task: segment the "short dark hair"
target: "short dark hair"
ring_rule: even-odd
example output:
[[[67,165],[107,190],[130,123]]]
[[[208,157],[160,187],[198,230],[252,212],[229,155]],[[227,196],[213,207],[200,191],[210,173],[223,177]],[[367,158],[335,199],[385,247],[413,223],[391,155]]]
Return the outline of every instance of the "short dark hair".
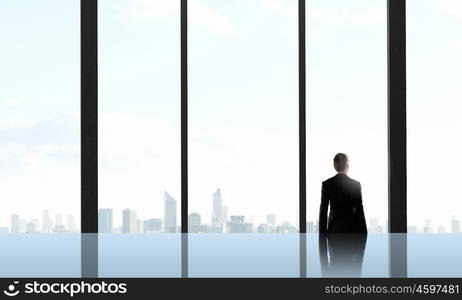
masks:
[[[345,171],[348,161],[348,157],[346,154],[342,153],[339,153],[335,155],[334,160],[334,167],[337,172],[341,172]]]

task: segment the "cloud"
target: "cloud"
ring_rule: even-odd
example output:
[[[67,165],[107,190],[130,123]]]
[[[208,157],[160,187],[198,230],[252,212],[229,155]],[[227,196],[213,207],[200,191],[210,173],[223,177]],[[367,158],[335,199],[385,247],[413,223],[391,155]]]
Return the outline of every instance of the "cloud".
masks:
[[[69,114],[64,114],[51,119],[40,121],[16,119],[10,120],[0,120],[0,144],[41,145],[51,143],[66,145],[70,145],[78,143],[79,139],[80,118],[76,114],[68,113]]]
[[[0,102],[2,105],[7,106],[18,106],[23,104],[23,101],[19,99],[13,98],[9,98]]]
[[[201,0],[189,0],[188,2],[189,16],[193,24],[198,25],[213,33],[224,35],[236,34],[238,30],[235,25],[230,22],[226,17],[210,7]],[[180,14],[180,1],[160,0],[132,0],[129,4],[130,6],[125,10],[130,12],[131,15],[140,20],[163,20],[171,18],[179,18]]]
[[[321,8],[313,5],[307,7],[307,16],[308,20],[318,21],[325,22],[331,24],[354,25],[360,25],[383,24],[385,25],[387,21],[386,8],[385,6],[372,6],[365,9],[360,10],[355,8],[350,10],[331,9]]]
[[[460,18],[462,21],[462,1],[458,0],[433,0],[437,7],[438,6],[440,10],[446,14]]]
[[[294,2],[288,3],[287,1],[275,0],[261,0],[263,1],[263,5],[267,8],[278,14],[293,17],[297,17],[298,15],[298,6],[296,2]]]
[[[201,26],[216,34],[229,35],[236,34],[238,30],[226,17],[211,8],[200,0],[190,0],[189,3],[190,4],[189,9],[190,9],[189,14],[193,23]]]
[[[180,1],[151,0],[133,0],[129,2],[129,13],[139,19],[145,20],[156,19],[166,19],[179,16],[180,8]]]
[[[36,122],[35,121],[27,120],[0,120],[0,131],[4,130],[15,129],[21,129],[28,128],[36,126]],[[0,135],[1,137],[1,133]]]

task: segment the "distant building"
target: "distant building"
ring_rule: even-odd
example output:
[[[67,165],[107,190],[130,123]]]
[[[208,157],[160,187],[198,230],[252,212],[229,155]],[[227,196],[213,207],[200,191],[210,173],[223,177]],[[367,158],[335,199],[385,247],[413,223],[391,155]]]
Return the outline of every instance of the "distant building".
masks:
[[[199,233],[201,228],[200,229],[201,223],[201,218],[200,214],[196,213],[191,213],[188,217],[188,231],[191,233]]]
[[[149,233],[160,232],[162,229],[162,219],[158,218],[154,218],[152,219],[144,220],[143,225],[143,232],[145,233]]]
[[[460,221],[454,218],[453,219],[451,222],[451,232],[454,233],[460,233]]]
[[[266,224],[270,225],[274,227],[276,226],[276,215],[272,214],[267,214],[266,217]]]
[[[265,224],[260,224],[257,229],[258,233],[272,233],[274,228],[273,225]]]
[[[308,221],[307,224],[307,233],[313,233],[317,232],[315,230],[315,223],[311,221]]]
[[[114,210],[110,209],[101,208],[98,212],[98,232],[101,233],[112,233],[113,231],[113,211]]]
[[[281,225],[276,227],[276,233],[296,233],[298,232],[296,227],[287,222],[285,222]]]
[[[432,231],[431,220],[429,219],[425,219],[424,222],[424,233],[432,233],[433,229]]]
[[[446,231],[444,227],[445,226],[438,226],[437,231],[437,233],[445,233]]]
[[[125,209],[122,213],[123,214],[122,233],[135,233],[137,232],[136,213],[135,211],[129,209]]]
[[[222,196],[221,191],[222,190],[218,189],[217,190],[213,195],[212,219],[212,226],[221,227],[223,224],[223,215]]]
[[[177,230],[177,218],[176,220],[177,212],[177,203],[175,199],[170,195],[166,192],[164,194],[164,231],[170,233],[175,233]]]
[[[208,229],[209,225],[207,224],[201,224],[199,228],[199,232],[202,233],[207,233],[208,231]]]
[[[48,210],[44,210],[42,214],[42,232],[45,233],[51,233],[52,231],[52,223],[49,211]]]
[[[19,215],[11,215],[10,218],[10,225],[11,233],[20,233],[20,220]]]
[[[213,226],[209,225],[211,226],[207,226],[206,230],[208,230],[205,232],[210,233],[223,233],[224,231],[223,232],[223,227],[221,226]]]
[[[412,234],[413,233],[417,233],[418,231],[417,226],[408,226],[407,228],[407,232]]]
[[[35,233],[37,232],[36,225],[36,224],[32,222],[28,222],[26,225],[26,233]]]
[[[55,224],[53,231],[53,232],[58,233],[65,233],[67,232],[65,226],[62,224]]]
[[[368,232],[371,233],[377,233],[377,231],[379,224],[379,220],[376,218],[371,218],[369,221],[369,225]]]
[[[9,233],[9,228],[7,227],[0,227],[0,234],[5,234]]]
[[[228,224],[228,232],[231,233],[248,233],[252,232],[252,224],[246,223],[245,222],[245,217],[243,216],[232,216],[230,217],[230,221]]]
[[[72,232],[77,232],[77,225],[73,215],[72,214],[68,214],[70,215],[67,215],[67,228],[68,232],[74,233]]]

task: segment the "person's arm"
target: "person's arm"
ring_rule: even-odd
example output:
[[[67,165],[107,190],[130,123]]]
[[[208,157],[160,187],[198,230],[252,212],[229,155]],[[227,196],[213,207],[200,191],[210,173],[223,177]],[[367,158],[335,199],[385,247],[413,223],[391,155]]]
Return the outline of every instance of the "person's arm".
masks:
[[[361,231],[365,233],[367,233],[367,226],[366,224],[364,211],[362,201],[362,196],[361,185],[362,184],[358,183],[358,194],[356,198],[355,208],[357,216]]]
[[[324,234],[322,233],[327,233],[327,215],[329,203],[326,186],[323,182],[322,186],[322,190],[321,201],[319,216],[319,233]]]

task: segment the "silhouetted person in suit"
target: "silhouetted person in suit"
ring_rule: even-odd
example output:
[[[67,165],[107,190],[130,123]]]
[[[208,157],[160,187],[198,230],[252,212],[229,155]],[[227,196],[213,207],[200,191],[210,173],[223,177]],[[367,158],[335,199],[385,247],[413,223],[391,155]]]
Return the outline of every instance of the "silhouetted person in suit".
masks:
[[[359,182],[347,176],[349,169],[349,160],[347,155],[339,152],[334,158],[334,167],[338,173],[333,177],[327,180],[322,183],[322,192],[319,219],[319,234],[332,233],[367,233],[367,229],[365,219],[362,202],[361,186]],[[327,219],[327,214],[330,207],[329,216]]]

